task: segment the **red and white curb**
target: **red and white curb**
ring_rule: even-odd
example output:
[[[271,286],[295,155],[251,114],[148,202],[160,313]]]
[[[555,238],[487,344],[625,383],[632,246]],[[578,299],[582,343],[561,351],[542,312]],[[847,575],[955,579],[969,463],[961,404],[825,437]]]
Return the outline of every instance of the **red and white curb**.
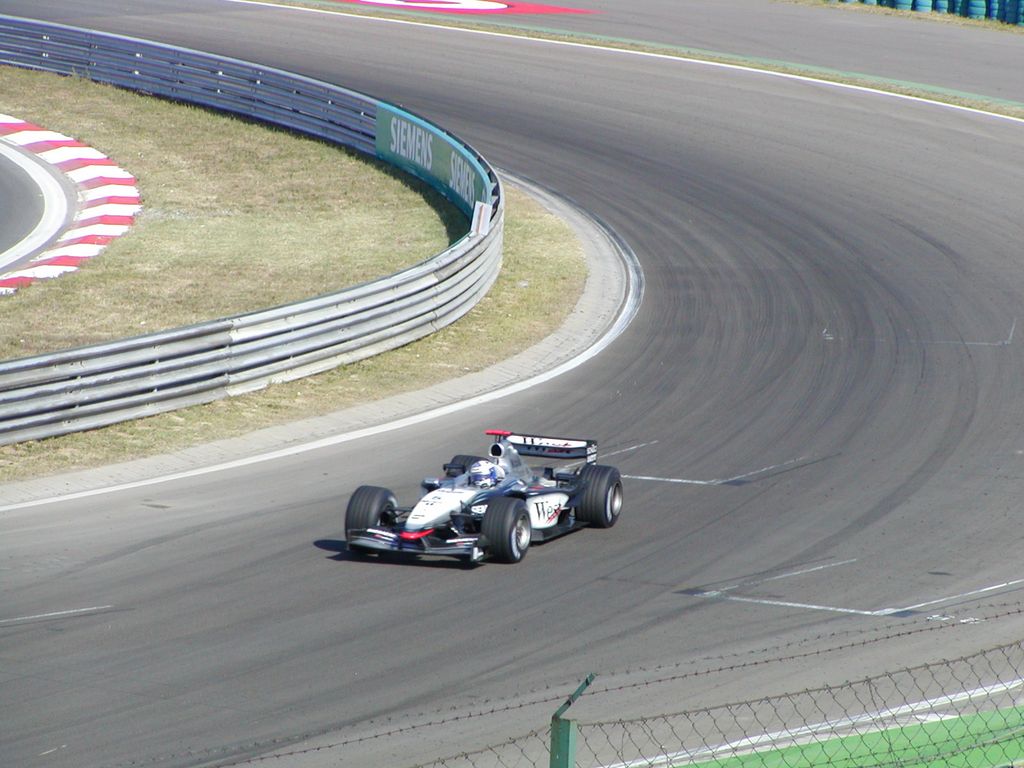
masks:
[[[30,153],[59,170],[78,187],[78,206],[72,226],[62,233],[55,244],[18,269],[0,274],[0,294],[9,294],[34,281],[49,279],[77,270],[82,263],[98,255],[112,241],[128,231],[142,207],[135,177],[97,150],[67,136],[7,115],[0,114],[0,139]]]

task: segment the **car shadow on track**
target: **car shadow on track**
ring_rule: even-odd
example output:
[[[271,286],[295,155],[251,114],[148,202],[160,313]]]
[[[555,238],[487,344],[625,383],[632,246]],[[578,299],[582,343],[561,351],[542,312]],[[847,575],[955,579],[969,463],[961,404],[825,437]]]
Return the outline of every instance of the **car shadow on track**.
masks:
[[[348,551],[345,540],[327,539],[322,539],[314,542],[314,546],[322,550],[334,553],[329,559],[339,562],[348,562],[366,565],[415,566],[423,568],[436,568],[470,570],[475,569],[477,565],[453,559],[422,557],[411,554],[384,552],[373,554],[355,553]]]

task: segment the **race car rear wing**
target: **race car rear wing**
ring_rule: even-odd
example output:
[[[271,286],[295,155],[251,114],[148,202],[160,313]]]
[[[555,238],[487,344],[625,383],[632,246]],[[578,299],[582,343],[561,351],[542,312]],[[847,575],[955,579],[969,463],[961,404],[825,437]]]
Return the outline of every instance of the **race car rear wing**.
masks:
[[[597,441],[592,440],[533,435],[522,435],[503,430],[489,429],[484,433],[494,437],[496,441],[503,439],[512,445],[520,455],[565,460],[576,460],[583,459],[589,464],[596,463],[598,455],[597,448]]]

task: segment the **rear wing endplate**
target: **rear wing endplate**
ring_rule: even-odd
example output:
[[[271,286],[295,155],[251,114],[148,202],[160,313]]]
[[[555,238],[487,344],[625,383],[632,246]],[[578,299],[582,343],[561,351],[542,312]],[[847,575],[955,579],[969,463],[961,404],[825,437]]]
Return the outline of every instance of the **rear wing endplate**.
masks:
[[[514,447],[520,455],[565,460],[584,460],[588,463],[597,463],[597,441],[593,440],[534,435],[517,434],[503,430],[490,429],[484,433],[494,437],[496,441],[504,439]]]

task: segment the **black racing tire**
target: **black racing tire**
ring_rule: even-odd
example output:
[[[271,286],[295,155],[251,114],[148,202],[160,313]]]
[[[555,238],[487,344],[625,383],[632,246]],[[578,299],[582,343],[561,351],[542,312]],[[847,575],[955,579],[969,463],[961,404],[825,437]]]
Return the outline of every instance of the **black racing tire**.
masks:
[[[480,529],[487,542],[488,550],[492,558],[499,562],[513,564],[519,562],[525,557],[530,544],[532,529],[529,513],[524,500],[514,497],[494,497],[488,501]]]
[[[486,460],[484,457],[458,454],[454,456],[448,463],[444,465],[447,477],[451,478],[469,472],[472,465],[478,461]]]
[[[584,486],[577,510],[577,519],[597,528],[609,528],[615,525],[620,515],[623,501],[623,492],[620,474],[616,467],[592,464],[587,464],[580,470],[580,480]]]
[[[393,513],[397,507],[397,500],[393,493],[388,489],[372,486],[360,486],[353,493],[348,503],[345,518],[345,524],[346,538],[350,530],[361,530],[381,524],[389,513]]]

